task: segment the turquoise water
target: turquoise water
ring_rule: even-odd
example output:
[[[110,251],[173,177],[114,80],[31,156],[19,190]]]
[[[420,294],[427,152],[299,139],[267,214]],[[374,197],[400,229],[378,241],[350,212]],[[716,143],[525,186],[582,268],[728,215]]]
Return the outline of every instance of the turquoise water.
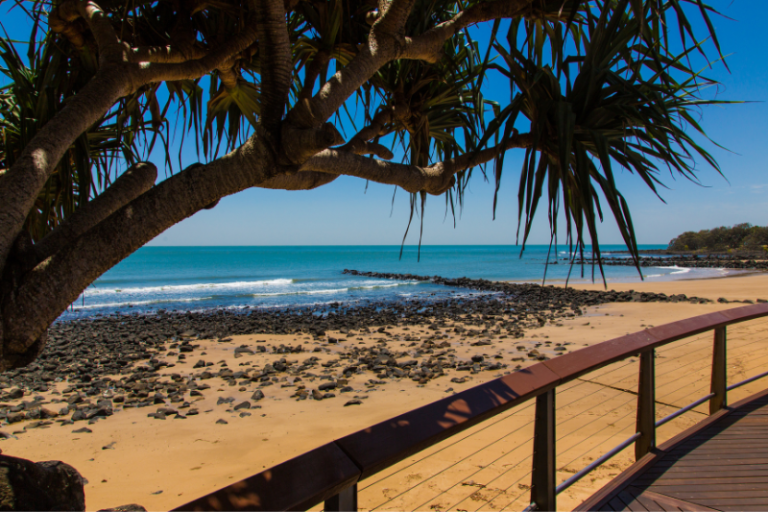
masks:
[[[472,293],[467,290],[453,289],[424,282],[396,281],[342,275],[342,269],[488,279],[542,282],[548,246],[529,246],[521,259],[518,246],[425,246],[421,248],[421,259],[417,262],[417,247],[406,247],[400,260],[400,246],[291,246],[284,247],[143,247],[102,276],[72,306],[64,317],[121,312],[150,312],[158,309],[199,311],[214,308],[270,308],[417,298]],[[644,269],[647,279],[672,279],[682,277],[705,277],[718,271],[670,267]],[[563,282],[568,274],[567,251],[557,250],[558,264],[548,266],[547,282]],[[630,267],[605,267],[607,278],[614,281],[638,280],[637,271]],[[623,246],[605,246],[604,253],[622,250]],[[579,268],[574,268],[571,281],[581,281]],[[591,270],[586,268],[586,279],[591,279]],[[642,246],[644,250],[665,246]]]

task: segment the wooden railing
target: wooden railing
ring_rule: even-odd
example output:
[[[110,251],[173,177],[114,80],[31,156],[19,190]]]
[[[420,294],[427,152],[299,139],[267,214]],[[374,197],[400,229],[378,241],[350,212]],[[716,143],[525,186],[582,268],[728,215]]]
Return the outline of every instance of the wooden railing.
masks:
[[[728,391],[766,376],[765,372],[729,386],[726,381],[727,325],[768,316],[768,304],[758,304],[703,315],[644,330],[597,344],[553,359],[544,361],[408,412],[334,441],[179,507],[174,510],[305,510],[323,502],[326,511],[357,511],[357,483],[407,458],[487,419],[535,398],[535,414],[531,495],[529,510],[557,510],[556,496],[634,442],[636,459],[651,451],[656,444],[656,428],[709,400],[710,415],[726,406]],[[639,379],[635,433],[562,483],[556,486],[555,391],[557,387],[617,361],[639,355]],[[711,330],[714,332],[710,393],[664,418],[655,422],[655,348]]]

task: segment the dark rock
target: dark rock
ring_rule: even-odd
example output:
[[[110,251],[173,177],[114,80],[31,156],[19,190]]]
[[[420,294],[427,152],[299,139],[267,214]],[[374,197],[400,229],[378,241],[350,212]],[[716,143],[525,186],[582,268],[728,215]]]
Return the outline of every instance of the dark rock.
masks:
[[[264,393],[260,390],[256,390],[253,394],[252,393],[251,400],[258,401],[264,398],[265,397]]]
[[[332,381],[330,381],[319,385],[318,388],[321,391],[331,390],[336,388],[336,382]]]
[[[73,467],[58,461],[34,462],[24,459],[0,455],[0,510],[40,510],[85,511],[84,480],[81,476]]]
[[[101,509],[97,512],[147,512],[147,509],[140,505],[136,504],[128,504],[106,509]]]
[[[227,421],[222,419],[218,419],[216,422],[216,424],[220,424],[227,425],[228,423]]]
[[[18,388],[13,388],[9,393],[7,397],[8,399],[13,400],[19,399],[23,397],[24,396],[24,392],[23,390]]]
[[[356,399],[355,399],[347,401],[344,405],[345,407],[347,406],[356,405],[360,405],[363,403],[362,400]]]
[[[236,411],[243,409],[250,409],[251,407],[250,401],[249,403],[247,400],[236,405],[233,409]]]

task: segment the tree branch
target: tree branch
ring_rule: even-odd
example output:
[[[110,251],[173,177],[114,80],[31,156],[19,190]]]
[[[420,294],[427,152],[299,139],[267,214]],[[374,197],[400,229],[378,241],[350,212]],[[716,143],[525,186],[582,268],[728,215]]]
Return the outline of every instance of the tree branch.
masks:
[[[328,64],[330,57],[329,53],[323,50],[321,50],[316,53],[312,59],[307,65],[305,69],[305,77],[301,91],[299,94],[299,99],[303,101],[307,101],[311,99],[315,83],[323,67]]]
[[[261,73],[261,100],[260,119],[262,124],[269,128],[273,128],[281,123],[291,85],[293,69],[290,40],[288,35],[284,5],[282,0],[250,0],[255,14],[258,37],[261,69],[267,71]]]
[[[51,323],[99,276],[147,242],[168,228],[213,203],[220,198],[263,183],[274,177],[278,166],[271,149],[266,146],[263,132],[260,128],[245,144],[229,154],[206,165],[194,165],[162,182],[117,211],[39,264],[24,276],[20,284],[13,290],[14,300],[5,301],[2,305],[3,349],[2,360],[6,360],[8,354],[23,354],[39,340]]]
[[[402,36],[403,29],[414,5],[414,0],[391,0],[389,1],[379,1],[380,13],[377,19],[372,26],[372,32],[376,32],[379,34],[390,34]]]
[[[532,137],[528,134],[512,136],[506,144],[485,149],[474,153],[470,153],[426,167],[402,164],[367,158],[351,153],[333,149],[325,150],[307,161],[302,167],[300,171],[326,172],[341,175],[353,176],[385,184],[396,185],[411,193],[424,191],[433,195],[440,195],[449,189],[455,182],[454,174],[484,163],[494,158],[504,151],[514,148],[527,148],[532,144]]]
[[[155,165],[150,163],[139,163],[131,167],[118,177],[108,189],[78,210],[55,229],[34,246],[34,251],[36,262],[43,261],[60,250],[74,239],[92,228],[120,208],[124,206],[151,188],[157,177],[157,169]]]
[[[292,174],[283,174],[277,176],[257,185],[257,188],[288,190],[294,191],[299,190],[311,190],[330,183],[339,177],[335,174],[320,172],[305,171]]]
[[[181,63],[196,59],[200,59],[207,55],[206,51],[199,48],[194,45],[186,48],[180,48],[169,45],[165,46],[143,46],[132,48],[128,55],[129,60],[134,63],[138,63],[142,62],[172,64]]]
[[[462,29],[474,24],[501,18],[509,18],[524,15],[534,0],[498,0],[494,1],[484,1],[456,14],[452,19],[437,26],[418,36],[411,38],[406,38],[406,43],[403,53],[399,56],[404,59],[422,60],[432,63],[439,61],[444,43]]]
[[[398,57],[405,47],[406,41],[402,30],[413,5],[413,0],[392,0],[388,5],[387,9],[376,21],[371,28],[367,42],[349,64],[337,72],[320,90],[311,100],[298,102],[288,115],[288,120],[300,127],[317,127],[328,120],[357,89],[368,80],[386,63]]]
[[[123,67],[110,65],[99,69],[96,74],[80,92],[67,100],[63,109],[42,127],[26,146],[20,157],[4,175],[0,189],[0,269],[4,265],[12,244],[20,232],[27,216],[33,207],[38,195],[65,152],[79,135],[84,132],[110,109],[118,99],[132,91],[134,84],[129,73]]]
[[[81,15],[85,20],[89,27],[99,48],[99,56],[100,64],[111,62],[115,63],[121,61],[124,48],[120,43],[116,33],[109,20],[102,9],[92,0],[86,0],[78,3],[79,10]]]
[[[408,115],[408,108],[404,105],[396,105],[381,110],[376,113],[370,123],[362,129],[345,145],[337,149],[344,151],[348,151],[357,154],[375,154],[380,157],[388,160],[392,158],[391,153],[388,149],[384,148],[386,151],[381,154],[372,150],[375,146],[384,147],[377,144],[373,146],[367,142],[367,141],[386,134],[386,125],[401,119]]]
[[[225,66],[234,56],[248,48],[256,41],[257,33],[254,20],[252,16],[246,22],[245,27],[242,31],[234,35],[227,41],[201,57],[179,63],[162,63],[140,62],[140,68],[137,73],[142,84],[164,81],[174,81],[198,78],[214,70]]]

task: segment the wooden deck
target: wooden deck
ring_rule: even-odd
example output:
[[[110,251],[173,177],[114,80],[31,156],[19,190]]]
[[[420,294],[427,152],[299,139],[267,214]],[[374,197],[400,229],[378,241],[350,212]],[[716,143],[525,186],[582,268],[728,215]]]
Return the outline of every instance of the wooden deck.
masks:
[[[580,506],[578,510],[624,511],[678,511],[709,510],[731,511],[768,510],[768,390],[738,403],[683,433],[639,461],[610,484]]]

